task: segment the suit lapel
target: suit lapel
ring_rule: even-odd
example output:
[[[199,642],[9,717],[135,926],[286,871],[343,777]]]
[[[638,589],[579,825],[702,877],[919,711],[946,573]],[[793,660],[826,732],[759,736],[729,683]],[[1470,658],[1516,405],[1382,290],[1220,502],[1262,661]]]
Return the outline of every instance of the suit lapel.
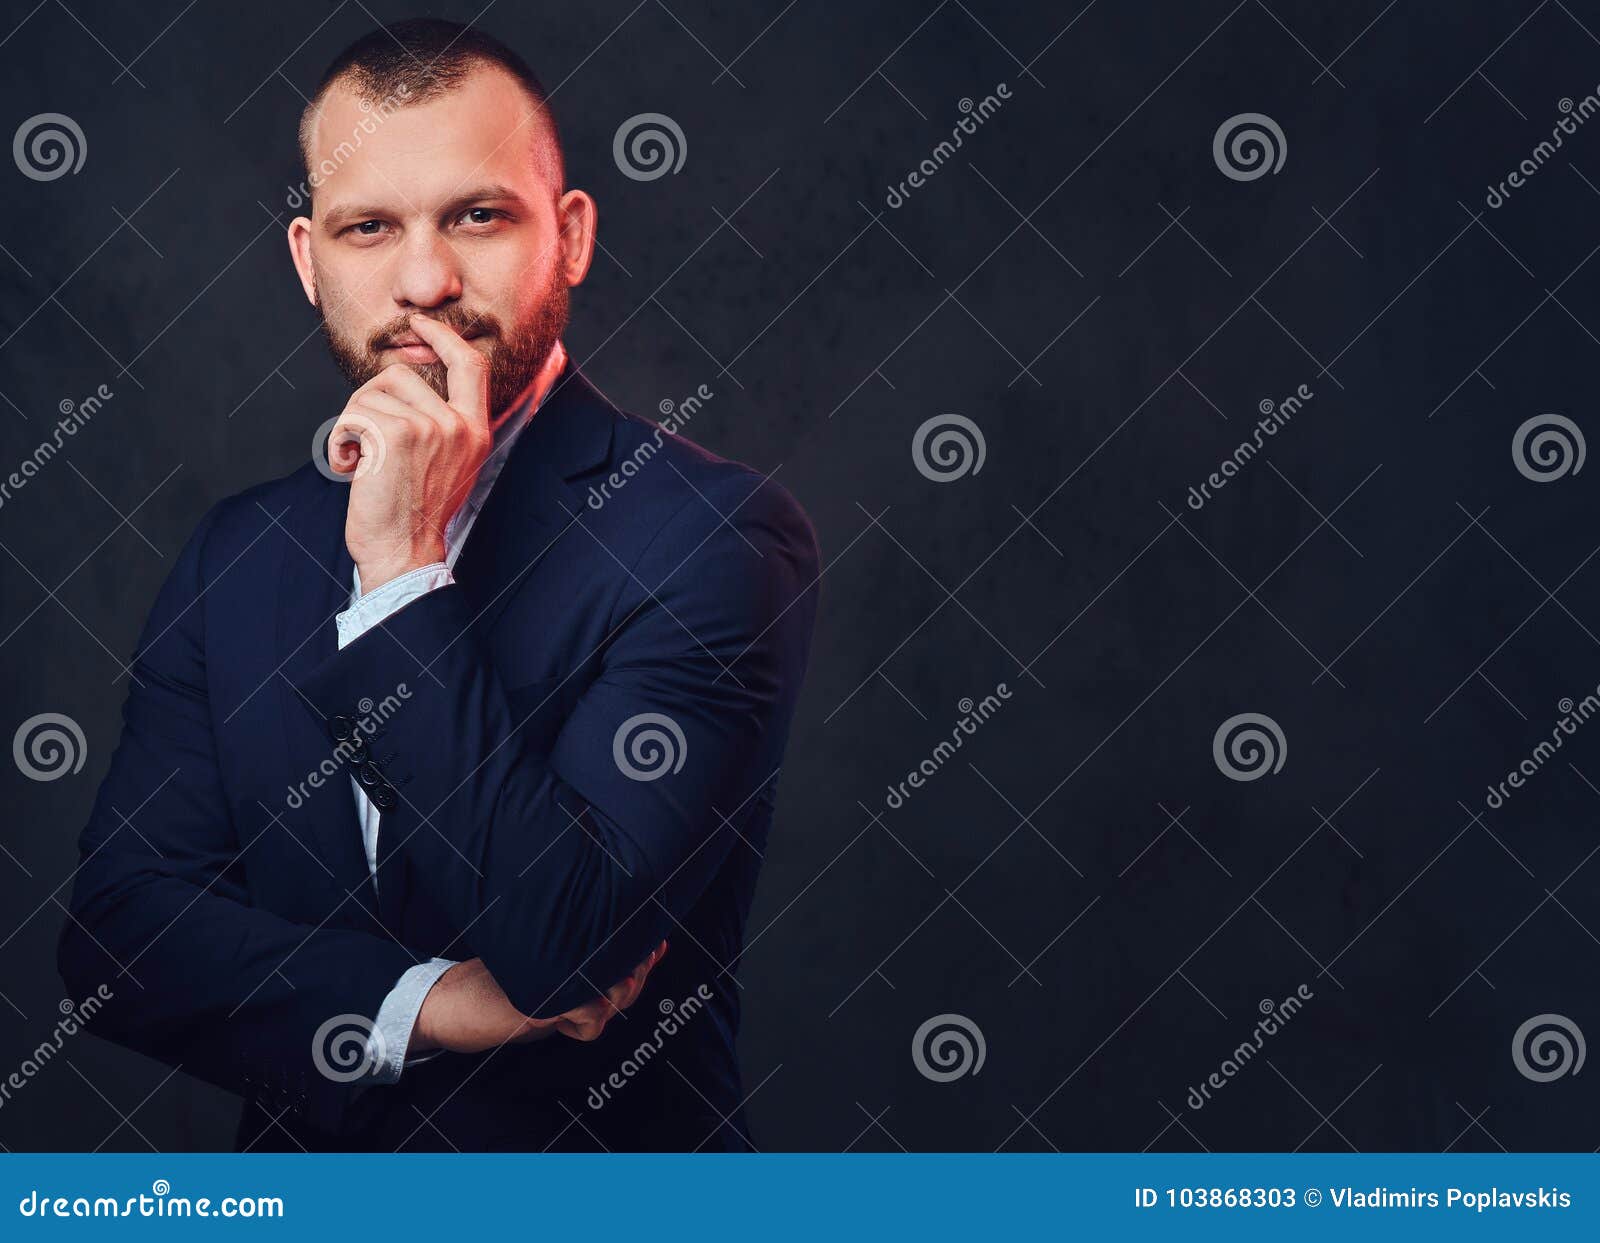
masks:
[[[334,615],[349,605],[353,565],[344,544],[344,525],[349,486],[317,478],[306,496],[277,518],[284,532],[280,539],[278,655],[279,675],[273,680],[282,709],[288,751],[295,783],[306,791],[302,805],[289,813],[301,830],[300,836],[328,869],[341,893],[353,892],[365,910],[376,917],[377,911],[351,784],[343,764],[327,775],[337,761],[329,726],[294,687],[300,678],[337,652],[337,636]]]
[[[473,607],[477,632],[487,633],[545,553],[583,512],[585,500],[569,479],[605,461],[609,453],[613,419],[620,417],[569,358],[547,397],[522,432],[473,527],[453,572]]]
[[[487,634],[545,552],[583,512],[584,498],[569,480],[607,460],[616,411],[569,359],[546,399],[518,438],[475,523],[452,573],[473,607],[475,633]],[[336,758],[328,725],[290,684],[338,651],[334,615],[348,607],[353,566],[343,540],[349,486],[318,479],[309,498],[279,517],[289,536],[280,541],[278,658],[283,676],[277,679],[291,761],[297,774],[323,773],[323,762]],[[372,885],[349,776],[342,765],[293,812],[318,857],[330,868],[341,891],[353,892],[365,910],[398,934],[407,897],[405,869],[388,865],[400,838],[381,824],[378,836],[380,886]]]

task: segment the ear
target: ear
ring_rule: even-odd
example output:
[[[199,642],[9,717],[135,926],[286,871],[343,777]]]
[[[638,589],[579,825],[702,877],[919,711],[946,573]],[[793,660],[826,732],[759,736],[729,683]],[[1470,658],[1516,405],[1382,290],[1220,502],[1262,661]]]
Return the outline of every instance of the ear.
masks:
[[[557,204],[558,227],[560,231],[561,260],[568,285],[574,287],[583,282],[592,262],[597,226],[597,206],[593,198],[583,190],[569,190],[562,195]]]
[[[288,227],[287,240],[292,259],[307,299],[314,306],[318,305],[310,250],[311,246],[312,224],[308,218],[301,216],[293,219]]]

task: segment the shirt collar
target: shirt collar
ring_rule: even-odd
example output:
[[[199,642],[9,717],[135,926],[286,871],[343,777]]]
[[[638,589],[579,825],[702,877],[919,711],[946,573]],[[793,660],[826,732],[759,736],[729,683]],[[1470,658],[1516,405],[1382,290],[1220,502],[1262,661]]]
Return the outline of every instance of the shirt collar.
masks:
[[[512,412],[495,431],[493,446],[479,473],[464,509],[481,507],[517,440],[545,401],[566,363],[567,356],[563,344],[558,340],[553,344],[549,353],[530,384],[515,404]]]

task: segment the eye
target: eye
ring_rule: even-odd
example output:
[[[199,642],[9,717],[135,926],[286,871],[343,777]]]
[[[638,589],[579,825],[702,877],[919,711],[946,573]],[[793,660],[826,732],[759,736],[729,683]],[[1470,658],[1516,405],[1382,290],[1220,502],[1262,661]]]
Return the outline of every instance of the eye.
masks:
[[[384,222],[376,219],[368,219],[356,223],[345,229],[344,233],[351,236],[363,238],[374,238],[380,236],[384,227]]]
[[[480,226],[492,224],[497,220],[504,218],[504,213],[487,207],[474,207],[464,212],[460,218],[461,223]]]

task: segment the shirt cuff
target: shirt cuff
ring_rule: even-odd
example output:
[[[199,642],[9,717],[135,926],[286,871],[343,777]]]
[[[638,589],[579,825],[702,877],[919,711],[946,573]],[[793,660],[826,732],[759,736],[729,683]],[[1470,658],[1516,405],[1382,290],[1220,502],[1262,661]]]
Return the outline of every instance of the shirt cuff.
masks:
[[[377,625],[414,600],[455,581],[447,563],[441,561],[414,569],[355,599],[348,609],[336,615],[339,646],[341,650],[366,631]]]
[[[431,1052],[408,1060],[406,1055],[415,1023],[425,997],[443,973],[457,963],[453,960],[434,958],[427,962],[417,964],[404,972],[381,1005],[366,1043],[367,1065],[371,1067],[369,1083],[390,1084],[397,1082],[406,1066],[416,1065],[438,1054]]]

